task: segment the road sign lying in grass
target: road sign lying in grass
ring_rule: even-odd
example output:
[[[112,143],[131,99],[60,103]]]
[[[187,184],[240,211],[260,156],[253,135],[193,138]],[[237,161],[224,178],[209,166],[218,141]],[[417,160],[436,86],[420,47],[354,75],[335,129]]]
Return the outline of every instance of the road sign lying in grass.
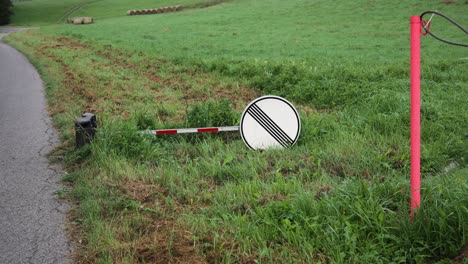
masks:
[[[300,136],[301,124],[298,112],[290,102],[283,98],[269,95],[258,98],[252,101],[245,109],[241,117],[240,126],[213,127],[170,129],[141,131],[141,133],[158,136],[163,135],[198,133],[210,133],[239,131],[244,142],[250,149],[257,150],[261,150],[273,148],[288,148],[294,145]],[[76,136],[77,141],[76,145],[78,148],[90,142],[94,136],[96,131],[96,117],[92,114],[86,113],[75,122]]]
[[[297,111],[292,104],[285,99],[277,96],[273,96],[269,95],[258,98],[251,102],[244,111],[241,118],[240,126],[218,127],[192,128],[155,130],[145,131],[143,133],[154,135],[184,134],[191,133],[212,133],[234,131],[239,131],[244,142],[248,147],[254,150],[260,149],[261,150],[272,148],[288,148],[294,145],[297,141],[300,134],[301,125],[299,115]]]

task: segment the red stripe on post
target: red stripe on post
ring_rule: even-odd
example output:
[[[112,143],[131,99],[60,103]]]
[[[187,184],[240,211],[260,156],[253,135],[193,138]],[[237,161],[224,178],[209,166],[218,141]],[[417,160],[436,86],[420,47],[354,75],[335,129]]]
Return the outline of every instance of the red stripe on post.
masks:
[[[410,144],[411,144],[410,148],[411,156],[410,160],[411,166],[410,190],[411,194],[410,203],[411,208],[410,217],[413,218],[415,212],[420,206],[420,186],[421,182],[420,167],[420,45],[421,21],[419,16],[411,16],[410,21],[410,40],[411,44],[410,63],[410,88],[411,92],[410,101],[410,127],[411,131]]]
[[[217,128],[200,128],[196,130],[200,133],[212,133],[217,132],[220,130]]]
[[[177,134],[177,130],[158,130],[160,131],[156,131],[156,135],[160,135],[171,134]]]

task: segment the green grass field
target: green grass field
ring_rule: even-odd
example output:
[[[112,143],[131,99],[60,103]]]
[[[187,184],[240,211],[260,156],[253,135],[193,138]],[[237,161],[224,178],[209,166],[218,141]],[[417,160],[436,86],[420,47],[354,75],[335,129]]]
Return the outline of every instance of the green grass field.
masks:
[[[63,180],[71,185],[62,195],[77,204],[70,214],[71,239],[78,242],[76,260],[83,262],[114,263],[279,263],[451,263],[466,263],[468,239],[468,134],[468,64],[466,48],[448,46],[427,36],[422,38],[422,206],[412,222],[409,217],[409,17],[428,9],[439,10],[467,27],[467,1],[377,1],[235,0],[204,8],[191,8],[176,13],[129,17],[124,13],[130,9],[202,2],[190,1],[95,1],[77,10],[72,16],[84,15],[97,17],[95,25],[78,26],[63,24],[68,10],[87,1],[35,1],[16,4],[15,25],[43,25],[36,29],[12,34],[5,40],[27,55],[38,68],[46,84],[50,112],[61,133],[63,144],[51,156],[64,159],[68,173]],[[136,131],[146,129],[237,124],[242,110],[255,97],[266,94],[282,95],[298,107],[303,125],[299,143],[292,149],[255,152],[247,149],[238,134],[152,137],[140,136]],[[100,130],[94,143],[80,150],[74,150],[73,120],[86,110],[97,114]],[[433,31],[444,37],[467,43],[466,36],[440,19],[433,18]]]
[[[32,0],[25,2],[20,2],[15,4],[14,9],[15,15],[12,20],[12,25],[30,26],[47,25],[60,23],[64,23],[68,17],[85,16],[91,16],[98,20],[108,18],[125,16],[128,10],[154,8],[168,6],[175,4],[174,0],[136,0],[132,1],[120,0]],[[177,4],[184,5],[197,3],[202,1],[196,0],[180,0],[175,3]]]

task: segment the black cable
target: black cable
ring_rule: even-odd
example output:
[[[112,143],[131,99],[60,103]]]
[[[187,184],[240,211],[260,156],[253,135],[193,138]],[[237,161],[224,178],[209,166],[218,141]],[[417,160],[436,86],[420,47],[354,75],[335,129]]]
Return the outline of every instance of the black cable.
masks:
[[[460,29],[466,34],[468,34],[468,31],[455,21],[454,20],[439,12],[435,11],[424,11],[420,16],[421,21],[423,21],[423,19],[424,15],[429,14],[437,15],[442,17],[444,18]],[[429,25],[424,25],[423,28],[425,31],[426,32],[436,39],[440,41],[444,42],[448,44],[465,47],[468,47],[468,44],[460,43],[458,43],[446,40],[437,36],[431,32],[430,33],[429,29],[425,27]]]

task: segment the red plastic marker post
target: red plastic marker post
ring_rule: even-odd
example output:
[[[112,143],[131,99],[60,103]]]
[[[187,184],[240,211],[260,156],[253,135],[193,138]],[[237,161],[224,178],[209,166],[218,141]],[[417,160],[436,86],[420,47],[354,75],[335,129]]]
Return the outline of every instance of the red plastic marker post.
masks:
[[[415,212],[420,206],[420,187],[421,183],[420,164],[420,84],[420,45],[421,21],[419,16],[412,16],[410,19],[410,40],[411,44],[410,65],[410,79],[411,93],[410,97],[411,103],[410,110],[411,114],[410,119],[411,139],[410,137],[411,145],[411,172],[410,185],[411,199],[410,204],[411,208],[410,217],[413,218]]]

